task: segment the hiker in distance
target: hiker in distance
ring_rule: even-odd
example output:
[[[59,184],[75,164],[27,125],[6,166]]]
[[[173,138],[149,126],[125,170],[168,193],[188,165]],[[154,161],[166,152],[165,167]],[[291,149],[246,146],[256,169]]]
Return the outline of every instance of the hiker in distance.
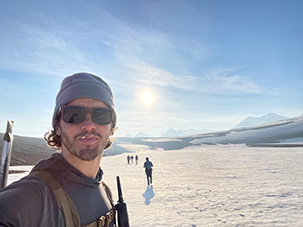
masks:
[[[127,159],[128,166],[130,163],[130,156],[128,154]]]
[[[139,160],[138,155],[135,156],[136,164],[137,166],[138,164],[138,158]]]
[[[146,157],[146,162],[144,164],[143,168],[145,168],[145,172],[147,177],[147,181],[148,185],[152,184],[152,169],[153,165],[151,161],[150,162],[148,157]]]
[[[77,73],[64,79],[58,94],[52,120],[53,129],[44,135],[49,146],[59,150],[48,159],[40,161],[33,169],[29,175],[3,189],[0,193],[0,226],[48,226],[52,227],[75,226],[115,226],[115,214],[110,190],[102,181],[103,172],[100,165],[103,152],[112,144],[110,137],[114,134],[116,123],[116,117],[113,94],[108,84],[99,77],[88,73]]]

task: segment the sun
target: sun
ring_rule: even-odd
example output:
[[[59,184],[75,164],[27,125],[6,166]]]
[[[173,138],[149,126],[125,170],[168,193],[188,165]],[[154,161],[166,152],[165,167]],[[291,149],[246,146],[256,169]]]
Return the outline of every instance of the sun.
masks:
[[[147,90],[144,90],[141,94],[141,100],[144,104],[148,104],[147,105],[152,103],[154,99],[154,96],[151,91]]]

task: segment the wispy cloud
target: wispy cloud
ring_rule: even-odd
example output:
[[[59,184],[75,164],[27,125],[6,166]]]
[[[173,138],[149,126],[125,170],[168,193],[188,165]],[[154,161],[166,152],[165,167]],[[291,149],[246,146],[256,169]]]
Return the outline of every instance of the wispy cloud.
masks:
[[[208,73],[199,77],[199,86],[207,91],[211,93],[222,94],[239,94],[246,93],[259,94],[263,93],[263,88],[259,85],[251,80],[250,76],[240,75],[237,70],[225,69],[221,69],[215,68],[217,69],[213,69]]]
[[[241,73],[241,67],[218,67],[212,68],[205,72],[198,75],[182,74],[178,74],[171,72],[169,67],[163,67],[163,65],[171,65],[173,61],[178,66],[178,61],[174,61],[180,52],[185,51],[186,45],[180,45],[180,40],[171,37],[167,34],[158,31],[139,28],[134,27],[130,27],[121,22],[111,29],[103,40],[104,43],[115,50],[116,56],[122,66],[126,68],[128,77],[137,82],[143,84],[160,86],[165,87],[172,87],[180,89],[189,90],[211,94],[228,94],[233,95],[246,93],[251,94],[260,94],[264,92],[264,89],[250,77]],[[205,53],[208,51],[200,43],[198,48],[188,48],[196,51],[188,51],[192,57],[200,60],[206,57]],[[185,65],[186,68],[198,67],[190,61],[186,59],[176,59],[181,61],[179,64]]]
[[[263,88],[259,85],[252,81],[250,77],[240,75],[236,70],[226,69],[213,69],[208,73],[197,76],[179,75],[175,75],[166,70],[159,68],[141,60],[133,58],[125,58],[124,63],[128,67],[130,71],[129,73],[135,81],[142,83],[150,84],[168,87],[173,87],[181,89],[190,90],[194,90],[194,91],[212,94],[241,94],[245,93],[260,94],[263,92]]]
[[[76,71],[104,72],[104,70],[113,71],[106,62],[110,58],[102,56],[105,46],[110,49],[109,53],[115,53],[116,60],[122,64],[118,66],[126,69],[130,79],[142,84],[176,88],[212,94],[239,94],[248,93],[259,94],[263,92],[262,88],[247,76],[243,75],[234,69],[225,69],[215,68],[206,73],[200,75],[178,74],[171,72],[169,67],[163,67],[163,65],[171,65],[174,60],[181,60],[174,57],[187,48],[184,46],[180,45],[180,41],[160,31],[138,27],[132,27],[106,14],[106,16],[111,26],[105,25],[100,26],[92,25],[92,33],[87,33],[76,41],[71,38],[79,33],[75,30],[64,29],[51,18],[45,18],[48,22],[48,28],[20,21],[7,21],[6,30],[6,38],[2,38],[2,43],[6,46],[0,54],[0,67],[11,69],[37,72],[50,75],[67,75]],[[81,44],[82,40],[90,44],[90,39],[92,44],[96,46],[101,45],[100,52],[95,52],[90,49],[82,49]],[[192,68],[191,62],[185,60],[179,63],[182,64],[187,68]],[[200,52],[196,53],[192,54],[199,57]],[[82,23],[78,19],[76,23]]]
[[[0,55],[0,67],[10,69],[33,72],[51,75],[67,75],[75,70],[92,71],[97,68],[95,64],[86,57],[80,49],[67,39],[68,31],[64,31],[59,27],[54,24],[48,25],[52,28],[41,28],[38,26],[24,23],[21,21],[9,21],[6,30],[6,35],[1,41],[5,48],[2,48]]]
[[[126,66],[130,71],[129,73],[132,78],[136,81],[141,83],[158,85],[160,86],[164,86],[168,87],[169,86],[178,88],[183,89],[190,90],[192,86],[194,78],[189,76],[177,76],[163,69],[159,68],[140,60],[134,58],[130,59],[126,57],[124,62]]]

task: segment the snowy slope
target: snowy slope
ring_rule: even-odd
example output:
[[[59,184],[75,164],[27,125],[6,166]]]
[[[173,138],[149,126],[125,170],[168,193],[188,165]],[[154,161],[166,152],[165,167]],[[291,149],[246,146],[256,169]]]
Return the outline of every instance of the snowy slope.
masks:
[[[233,143],[231,144],[247,143],[245,144],[268,143],[285,143],[289,142],[289,140],[293,143],[298,143],[303,144],[303,117],[301,116],[299,117],[290,119],[282,120],[277,122],[265,124],[247,128],[232,129],[232,130],[215,133],[197,136],[189,143],[196,144],[218,144],[216,143],[224,144]]]
[[[248,117],[244,120],[232,128],[252,127],[253,126],[270,123],[278,121],[287,119],[287,117],[279,115],[272,113],[270,113],[260,117],[252,117],[250,116]]]

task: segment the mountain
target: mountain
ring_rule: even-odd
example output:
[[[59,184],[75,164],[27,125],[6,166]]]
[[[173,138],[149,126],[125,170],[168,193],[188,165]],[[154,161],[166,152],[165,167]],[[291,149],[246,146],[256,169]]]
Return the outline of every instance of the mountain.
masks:
[[[229,144],[246,144],[252,146],[303,146],[303,115],[296,118],[291,118],[271,123],[245,128],[240,128],[223,131],[200,134],[194,134],[181,137],[173,138],[154,137],[150,138],[145,134],[141,133],[134,137],[131,138],[121,137],[115,139],[112,147],[106,150],[105,151],[104,155],[115,155],[127,152],[136,152],[136,145],[143,145],[152,149],[176,150],[191,146],[204,145]],[[47,146],[45,141],[41,138],[24,137],[20,136],[14,136],[12,151],[11,165],[34,165],[40,160],[50,157],[55,151]],[[0,133],[0,158],[1,158],[3,142],[3,133]],[[176,130],[168,130],[173,133]],[[185,131],[191,133],[195,131]],[[122,146],[126,144],[129,146]]]
[[[184,134],[183,130],[181,130],[177,131],[173,129],[169,129],[166,133],[162,134],[161,137],[172,137],[185,136],[185,132]]]
[[[135,137],[152,137],[148,135],[141,132],[137,134],[136,133]]]
[[[265,115],[260,117],[252,117],[250,116],[248,117],[244,120],[232,128],[245,128],[254,126],[258,125],[265,124],[278,121],[287,119],[288,117],[283,116],[272,113],[269,113]]]
[[[251,127],[234,129],[223,131],[219,131],[210,133],[198,134],[180,137],[155,137],[147,139],[148,138],[126,138],[122,140],[121,137],[119,142],[126,142],[130,144],[142,145],[150,147],[150,149],[171,150],[177,150],[192,146],[203,145],[201,146],[214,145],[220,145],[239,144],[243,145],[264,147],[268,146],[277,147],[303,147],[303,116],[291,118],[266,124]]]
[[[219,132],[199,135],[192,139],[190,143],[195,144],[242,144],[253,145],[253,146],[262,144],[265,145],[284,146],[288,144],[294,146],[303,145],[303,116],[298,117],[286,119],[287,120],[281,120],[274,122],[255,126],[246,128],[240,128]]]
[[[22,136],[14,135],[13,140],[11,157],[11,161],[10,166],[23,165],[34,165],[42,159],[46,159],[50,157],[57,150],[51,149],[53,148],[48,147],[46,142],[43,138],[27,137]],[[105,150],[103,156],[107,156],[121,154],[129,151],[123,147],[119,146],[120,140],[119,142],[119,138],[113,139],[113,144],[110,148]],[[3,140],[4,134],[0,132],[0,160],[1,160],[3,145]],[[136,138],[126,138],[126,142],[131,141],[136,141]],[[142,138],[137,139],[141,140]]]
[[[206,129],[202,130],[189,129],[185,130],[179,130],[177,131],[173,129],[169,129],[166,133],[162,134],[161,137],[176,137],[192,135],[205,133],[214,132],[211,130]]]
[[[56,151],[51,148],[47,146],[46,141],[42,138],[25,137],[21,136],[14,135],[12,150],[11,163],[11,165],[33,165],[35,164],[42,159],[44,159],[50,157],[52,153]],[[3,133],[0,133],[0,156],[2,155],[3,139]]]

